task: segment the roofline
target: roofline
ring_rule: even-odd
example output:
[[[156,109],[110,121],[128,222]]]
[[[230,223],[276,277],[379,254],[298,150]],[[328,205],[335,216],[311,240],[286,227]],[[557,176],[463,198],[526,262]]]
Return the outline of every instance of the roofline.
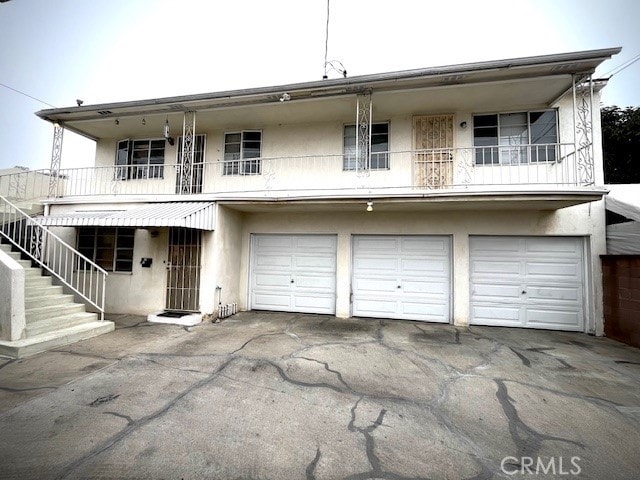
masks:
[[[319,91],[343,87],[354,91],[371,87],[380,82],[398,81],[442,75],[460,74],[492,70],[500,70],[531,66],[538,66],[588,60],[605,60],[621,51],[621,47],[535,56],[432,67],[375,74],[369,74],[345,78],[321,80],[281,85],[177,96],[121,102],[117,102],[40,110],[35,114],[44,120],[55,121],[52,117],[62,114],[79,113],[100,110],[114,110],[124,108],[146,107],[188,102],[278,94],[284,91],[314,90]],[[572,72],[564,71],[561,73],[593,73],[584,71],[578,72]]]

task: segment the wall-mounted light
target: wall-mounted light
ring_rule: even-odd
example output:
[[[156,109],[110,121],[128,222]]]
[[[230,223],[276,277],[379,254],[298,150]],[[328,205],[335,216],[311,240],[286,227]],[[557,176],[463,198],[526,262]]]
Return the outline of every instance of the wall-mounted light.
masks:
[[[368,201],[367,204],[366,211],[368,212],[372,212],[373,210],[373,201]]]
[[[282,102],[289,101],[291,98],[290,94],[286,93],[283,93],[279,100]]]
[[[142,125],[146,125],[146,120],[144,116],[142,120]]]
[[[467,123],[466,121],[462,121],[460,124],[460,128],[465,129],[467,127]]]
[[[119,119],[116,119],[115,121],[115,125],[119,125]]]
[[[164,137],[168,142],[169,144],[173,146],[174,144],[174,140],[170,135],[170,126],[167,118],[165,122],[163,133],[164,133]]]

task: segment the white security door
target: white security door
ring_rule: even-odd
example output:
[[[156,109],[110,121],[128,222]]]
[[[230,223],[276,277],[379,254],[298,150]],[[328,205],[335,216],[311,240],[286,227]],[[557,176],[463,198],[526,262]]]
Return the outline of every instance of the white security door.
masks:
[[[491,325],[579,331],[584,331],[584,239],[574,237],[492,237],[478,236],[470,238],[471,323],[477,325]]]
[[[251,287],[250,296],[252,309],[308,313],[334,314],[336,301],[336,264],[337,242],[336,236],[330,235],[252,235]]]
[[[446,236],[353,236],[353,276],[352,287],[353,315],[357,316],[407,319],[446,323],[450,322],[450,291],[451,279],[450,238]]]

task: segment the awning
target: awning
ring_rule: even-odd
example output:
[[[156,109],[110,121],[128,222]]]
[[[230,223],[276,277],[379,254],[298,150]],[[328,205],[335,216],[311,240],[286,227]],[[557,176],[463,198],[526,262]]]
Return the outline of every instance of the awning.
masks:
[[[631,220],[640,221],[640,184],[611,184],[605,186],[609,191],[605,198],[606,209]]]
[[[75,226],[132,227],[182,227],[210,231],[214,231],[215,221],[215,202],[168,202],[150,204],[125,210],[84,210],[36,217],[35,219],[43,226]]]

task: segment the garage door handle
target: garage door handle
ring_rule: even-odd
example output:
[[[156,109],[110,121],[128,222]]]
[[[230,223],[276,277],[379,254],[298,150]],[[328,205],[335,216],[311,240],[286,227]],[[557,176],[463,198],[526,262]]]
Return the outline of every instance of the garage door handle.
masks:
[[[401,285],[398,285],[397,288],[400,289],[401,287]]]
[[[525,294],[528,293],[524,290],[523,289],[522,294]]]
[[[292,280],[289,282],[293,284],[294,283],[294,279],[290,279]]]

